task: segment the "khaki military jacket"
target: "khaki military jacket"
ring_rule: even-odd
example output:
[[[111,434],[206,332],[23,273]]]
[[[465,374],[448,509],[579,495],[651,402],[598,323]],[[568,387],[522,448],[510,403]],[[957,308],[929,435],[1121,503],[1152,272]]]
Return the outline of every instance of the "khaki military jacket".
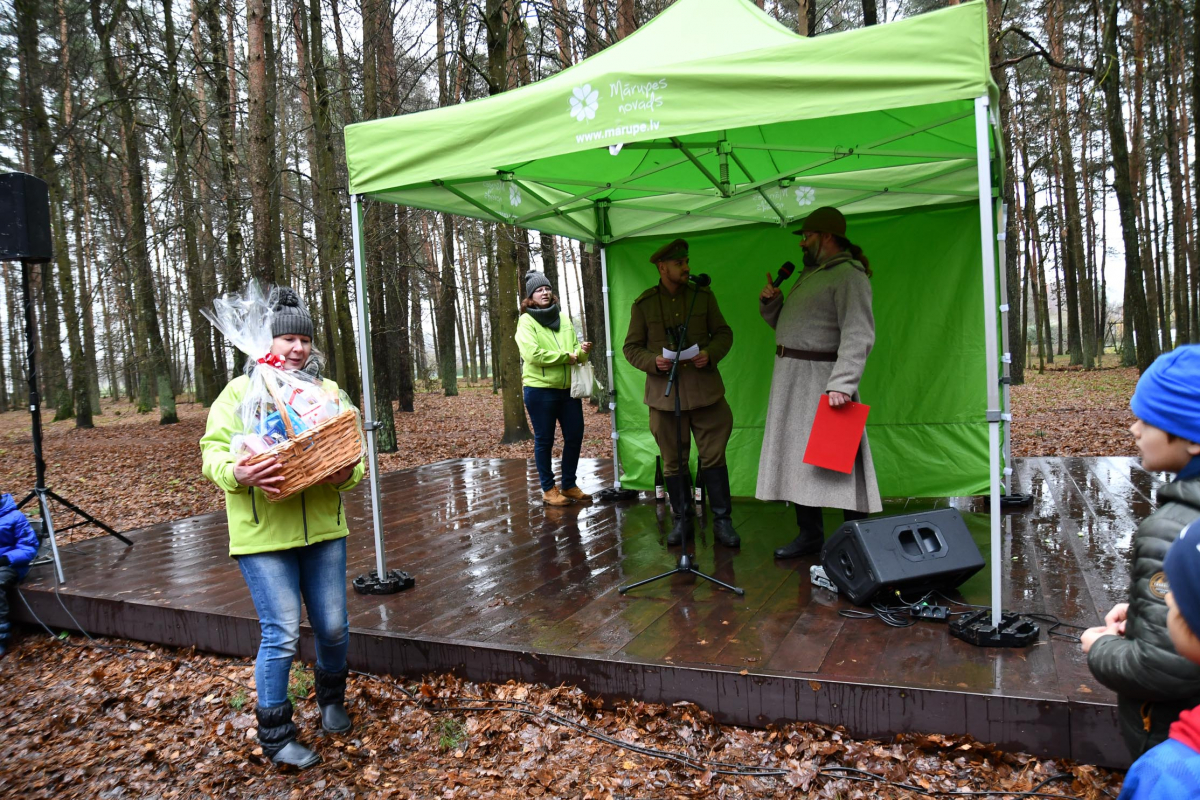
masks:
[[[709,355],[709,363],[703,368],[696,368],[689,362],[680,363],[677,385],[682,410],[699,409],[716,403],[724,397],[725,390],[717,365],[730,351],[733,341],[732,330],[723,317],[711,289],[686,285],[673,297],[660,283],[637,296],[633,303],[623,353],[630,364],[647,374],[644,402],[651,408],[673,412],[675,399],[665,396],[668,373],[657,370],[655,358],[662,355],[663,348],[678,349],[674,336],[695,299],[684,349],[694,343]]]

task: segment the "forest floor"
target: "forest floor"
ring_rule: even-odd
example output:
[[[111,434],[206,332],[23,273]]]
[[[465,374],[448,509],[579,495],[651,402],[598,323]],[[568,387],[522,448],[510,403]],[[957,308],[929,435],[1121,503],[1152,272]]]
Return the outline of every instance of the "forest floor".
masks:
[[[14,651],[0,662],[5,691],[0,693],[0,783],[8,797],[184,797],[543,797],[552,798],[709,797],[919,797],[930,791],[1037,792],[1089,798],[1116,797],[1122,776],[1092,767],[1008,753],[962,738],[914,734],[886,742],[860,741],[810,723],[763,731],[719,726],[701,709],[685,704],[667,707],[631,703],[609,710],[576,690],[524,684],[476,685],[431,675],[408,685],[366,675],[352,675],[349,699],[360,725],[352,736],[317,739],[325,763],[298,775],[279,772],[265,763],[254,743],[252,661],[114,640],[96,640],[19,628]],[[196,405],[180,404],[180,424],[161,427],[155,414],[139,415],[126,403],[106,403],[93,431],[74,431],[72,421],[46,424],[47,484],[121,530],[217,510],[221,496],[200,474],[199,442],[207,411]],[[1111,367],[1088,372],[1059,365],[1040,375],[1031,370],[1013,392],[1014,455],[1134,455],[1128,401],[1137,379],[1137,370]],[[458,398],[420,392],[413,415],[397,415],[399,452],[382,457],[384,472],[453,457],[532,458],[532,442],[500,446],[501,406],[489,387],[464,387]],[[28,413],[0,413],[0,490],[19,495],[34,483]],[[609,455],[609,417],[585,408],[585,457]],[[310,675],[297,669],[296,691],[302,732],[316,728]],[[865,770],[910,787],[861,782],[848,770]]]

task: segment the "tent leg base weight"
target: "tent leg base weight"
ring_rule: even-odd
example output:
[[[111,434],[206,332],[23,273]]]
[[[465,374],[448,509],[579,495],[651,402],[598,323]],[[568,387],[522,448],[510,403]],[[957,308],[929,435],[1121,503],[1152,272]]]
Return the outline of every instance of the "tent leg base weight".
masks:
[[[635,490],[625,489],[618,489],[614,487],[609,487],[596,492],[592,496],[594,502],[615,502],[639,499],[639,492]]]
[[[1000,626],[991,625],[991,610],[978,610],[950,623],[950,633],[957,638],[980,647],[1026,647],[1037,641],[1041,629],[1032,619],[1015,613],[1002,612]]]
[[[363,594],[379,595],[392,594],[411,588],[415,585],[415,580],[409,573],[396,570],[389,570],[384,578],[380,578],[375,570],[366,575],[360,575],[353,580],[353,586],[356,592]]]

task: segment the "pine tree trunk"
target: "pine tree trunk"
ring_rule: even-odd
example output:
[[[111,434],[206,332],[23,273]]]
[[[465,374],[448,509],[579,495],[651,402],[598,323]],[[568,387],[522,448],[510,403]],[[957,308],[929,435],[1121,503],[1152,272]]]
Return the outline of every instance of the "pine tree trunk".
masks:
[[[114,28],[120,21],[119,15],[103,23],[100,0],[89,0],[92,24],[99,41],[107,86],[120,119],[125,194],[128,204],[130,240],[126,259],[131,269],[137,325],[137,344],[144,357],[142,373],[145,386],[141,390],[141,405],[148,412],[147,399],[156,393],[160,412],[160,425],[178,422],[172,386],[170,368],[158,320],[153,278],[147,246],[148,234],[146,193],[139,134],[132,100],[127,87],[120,79],[116,59],[112,53],[111,36]]]
[[[582,242],[580,248],[580,268],[584,299],[585,330],[587,339],[593,342],[592,356],[589,360],[595,373],[595,394],[593,398],[600,413],[608,413],[612,389],[606,353],[605,324],[602,265],[600,253],[587,253]]]
[[[1114,188],[1118,201],[1126,263],[1126,304],[1132,326],[1126,326],[1136,330],[1136,364],[1142,372],[1154,361],[1154,336],[1142,279],[1143,275],[1130,170],[1130,160],[1124,124],[1122,101],[1120,94],[1120,62],[1117,40],[1118,1],[1113,0],[1106,9],[1102,52],[1096,71],[1105,97],[1105,117],[1111,143],[1115,178]],[[1130,336],[1134,331],[1127,331],[1126,336]]]
[[[451,215],[442,214],[443,228],[441,246],[441,271],[436,303],[438,342],[438,367],[444,394],[444,396],[458,396],[455,344],[455,310],[457,294],[454,261],[454,229]]]
[[[261,285],[286,284],[281,249],[281,228],[278,203],[279,175],[276,151],[276,121],[277,90],[274,65],[275,51],[273,37],[270,0],[246,0],[247,21],[248,151],[248,169],[253,220],[253,273]]]
[[[874,25],[878,23],[877,14],[877,7],[876,0],[862,0],[863,17],[864,21],[864,27]]]

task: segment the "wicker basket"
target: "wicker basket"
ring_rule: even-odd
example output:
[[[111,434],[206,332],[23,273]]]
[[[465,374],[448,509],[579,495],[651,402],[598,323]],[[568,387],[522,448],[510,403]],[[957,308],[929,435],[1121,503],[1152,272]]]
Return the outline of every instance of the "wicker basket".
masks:
[[[278,460],[284,480],[274,486],[280,491],[276,494],[264,493],[270,502],[278,502],[319,483],[329,476],[348,466],[355,464],[361,459],[363,446],[356,413],[352,408],[342,412],[296,435],[288,414],[282,411],[284,406],[273,389],[269,388],[288,434],[288,440],[250,459],[246,464],[253,465],[273,457]]]

